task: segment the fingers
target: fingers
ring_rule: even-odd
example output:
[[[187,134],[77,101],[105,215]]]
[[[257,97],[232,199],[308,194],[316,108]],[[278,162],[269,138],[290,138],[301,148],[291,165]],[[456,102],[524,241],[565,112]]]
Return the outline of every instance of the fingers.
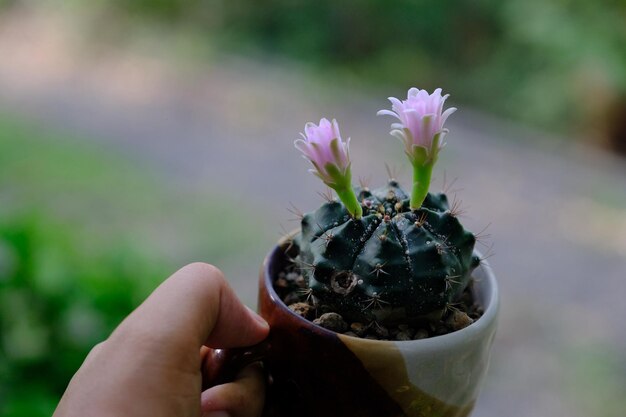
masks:
[[[239,373],[234,382],[216,386],[209,389],[203,392],[201,398],[201,408],[203,417],[211,416],[246,417],[256,417],[260,416],[264,405],[265,387],[262,370],[260,364],[252,364]]]
[[[184,267],[165,281],[121,324],[105,342],[95,347],[70,383],[54,416],[105,415],[134,416],[167,416],[197,415],[202,379],[201,364],[208,351],[204,344],[216,347],[241,347],[257,344],[267,336],[269,325],[239,301],[219,270],[213,266],[198,263]],[[232,412],[232,416],[252,416],[247,409],[261,410],[263,398],[263,385],[257,371],[247,370],[235,383],[216,388],[217,394],[226,396],[216,404]],[[212,396],[208,393],[209,405]]]
[[[207,344],[213,347],[227,347],[248,346],[262,341],[267,335],[269,328],[266,322],[240,302],[220,271],[211,265],[200,263],[194,263],[182,268],[161,284],[119,327],[111,338],[118,336],[122,339],[137,334],[148,337],[151,341],[165,348],[173,344],[187,347],[196,354],[201,345]]]

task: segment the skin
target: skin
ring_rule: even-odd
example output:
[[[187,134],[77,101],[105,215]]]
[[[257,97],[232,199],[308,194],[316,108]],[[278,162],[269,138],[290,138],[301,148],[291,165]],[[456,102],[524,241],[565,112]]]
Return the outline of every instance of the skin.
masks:
[[[265,389],[260,367],[255,365],[245,368],[233,382],[213,387],[202,392],[202,366],[211,366],[203,360],[212,348],[224,348],[249,346],[264,340],[270,328],[265,321],[240,302],[218,269],[208,264],[196,263],[182,268],[165,281],[133,312],[123,321],[107,340],[94,347],[71,381],[52,417],[89,416],[93,417],[124,416],[130,417],[149,416],[255,417],[261,414]]]

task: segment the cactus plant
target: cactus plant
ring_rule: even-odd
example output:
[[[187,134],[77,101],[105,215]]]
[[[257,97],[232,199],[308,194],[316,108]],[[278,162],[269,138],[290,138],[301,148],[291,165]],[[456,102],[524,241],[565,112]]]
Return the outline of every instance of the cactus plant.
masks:
[[[481,262],[474,252],[475,236],[461,225],[454,207],[450,206],[446,194],[428,193],[432,171],[447,132],[443,125],[454,108],[443,111],[443,104],[448,96],[442,96],[439,88],[432,95],[423,90],[410,89],[406,101],[390,98],[393,111],[383,110],[378,114],[396,116],[400,122],[392,124],[392,134],[404,143],[406,153],[413,167],[413,185],[411,195],[407,194],[393,178],[383,187],[372,190],[352,187],[348,143],[342,140],[337,122],[322,119],[318,125],[309,122],[296,146],[314,166],[313,172],[338,193],[340,201],[330,200],[313,212],[302,216],[300,232],[292,239],[298,254],[295,260],[300,267],[308,287],[305,293],[322,304],[332,306],[346,318],[353,321],[374,320],[379,323],[411,322],[438,315],[454,305],[470,282],[472,270]]]

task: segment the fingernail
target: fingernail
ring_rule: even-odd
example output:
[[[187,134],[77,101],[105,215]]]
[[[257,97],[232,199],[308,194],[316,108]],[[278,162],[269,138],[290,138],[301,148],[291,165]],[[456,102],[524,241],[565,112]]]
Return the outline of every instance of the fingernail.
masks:
[[[210,411],[212,412],[204,413],[203,413],[202,417],[230,417],[230,415],[225,411]]]
[[[266,320],[259,315],[251,309],[252,308],[247,307],[253,318],[256,321],[264,327],[269,327],[269,325]]]

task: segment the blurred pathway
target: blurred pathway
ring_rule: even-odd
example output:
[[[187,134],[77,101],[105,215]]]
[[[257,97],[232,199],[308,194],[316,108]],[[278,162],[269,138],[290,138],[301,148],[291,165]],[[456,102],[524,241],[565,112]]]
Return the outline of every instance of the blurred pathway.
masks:
[[[260,221],[275,224],[276,235],[260,237],[259,258],[277,235],[281,225],[291,230],[287,208],[290,202],[307,211],[320,200],[314,191],[323,190],[290,144],[307,121],[317,121],[321,116],[339,119],[344,136],[352,136],[351,148],[356,174],[383,179],[385,162],[405,167],[399,176],[405,183],[409,176],[400,145],[387,134],[390,120],[374,116],[378,109],[388,106],[385,97],[377,93],[357,91],[332,85],[323,85],[292,65],[265,64],[232,57],[192,68],[178,68],[166,60],[136,51],[91,51],[79,42],[69,24],[38,14],[0,15],[0,110],[22,113],[43,124],[77,132],[113,148],[122,150],[173,184],[201,193],[206,189],[220,189],[238,201],[253,202]],[[575,145],[564,139],[550,138],[491,119],[463,108],[451,118],[448,146],[442,155],[434,189],[441,184],[444,170],[455,183],[468,214],[465,222],[475,231],[488,224],[496,255],[490,260],[502,284],[502,317],[490,378],[474,415],[484,417],[550,416],[589,417],[587,398],[575,394],[592,386],[570,381],[580,376],[571,361],[596,359],[602,349],[621,353],[621,365],[606,377],[626,380],[626,332],[623,320],[626,310],[626,164],[607,154]],[[258,267],[256,260],[231,276],[254,276]],[[253,291],[236,279],[233,285],[249,302]],[[402,90],[383,93],[400,97]]]

